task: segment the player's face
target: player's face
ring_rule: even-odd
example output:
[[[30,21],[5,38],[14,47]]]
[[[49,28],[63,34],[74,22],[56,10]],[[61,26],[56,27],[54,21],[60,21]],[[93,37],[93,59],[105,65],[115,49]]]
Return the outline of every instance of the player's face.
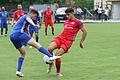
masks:
[[[38,14],[35,14],[31,13],[31,17],[32,19],[36,19],[37,15]]]
[[[0,10],[5,11],[5,7],[1,7],[3,8]]]
[[[22,10],[22,5],[18,5],[18,10]]]
[[[66,16],[68,20],[71,20],[73,18],[74,14],[75,13],[66,13]]]

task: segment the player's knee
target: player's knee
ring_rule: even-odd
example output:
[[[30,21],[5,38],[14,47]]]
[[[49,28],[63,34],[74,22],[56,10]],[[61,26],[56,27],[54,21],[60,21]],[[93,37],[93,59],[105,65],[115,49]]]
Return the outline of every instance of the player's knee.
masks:
[[[20,56],[24,58],[26,54],[25,52],[23,53],[21,53]]]
[[[57,58],[59,59],[56,59],[56,61],[61,61],[61,58]]]
[[[60,53],[56,53],[56,56],[62,56],[64,54]]]

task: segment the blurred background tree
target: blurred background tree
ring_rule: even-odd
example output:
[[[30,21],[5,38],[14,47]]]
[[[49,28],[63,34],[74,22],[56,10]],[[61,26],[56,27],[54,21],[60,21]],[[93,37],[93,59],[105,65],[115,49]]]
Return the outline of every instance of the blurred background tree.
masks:
[[[68,7],[69,6],[74,7],[78,6],[76,7],[81,7],[81,8],[85,7],[90,10],[93,9],[94,4],[94,0],[0,0],[0,5],[2,6],[6,6],[12,8],[13,8],[18,4],[23,4],[25,8],[29,6],[29,5],[36,4],[51,4],[58,3],[59,5],[59,7],[63,7],[64,6]]]

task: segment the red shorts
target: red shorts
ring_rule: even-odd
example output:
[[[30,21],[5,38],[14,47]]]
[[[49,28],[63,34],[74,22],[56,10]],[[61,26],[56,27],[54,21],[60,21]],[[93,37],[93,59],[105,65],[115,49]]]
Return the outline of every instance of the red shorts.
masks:
[[[53,26],[54,23],[52,19],[46,19],[45,22],[45,26],[48,27],[48,25]]]
[[[73,42],[74,41],[64,39],[60,37],[56,37],[53,41],[54,42],[56,42],[57,46],[57,48],[62,48],[66,51],[64,52],[67,52],[71,46]]]

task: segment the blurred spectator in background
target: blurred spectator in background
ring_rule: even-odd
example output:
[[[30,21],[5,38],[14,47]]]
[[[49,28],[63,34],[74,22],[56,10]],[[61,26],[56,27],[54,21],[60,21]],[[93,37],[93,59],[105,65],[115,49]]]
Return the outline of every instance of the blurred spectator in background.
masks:
[[[98,20],[101,20],[102,18],[102,14],[103,10],[101,6],[98,8]]]
[[[110,9],[107,7],[105,7],[104,14],[104,20],[108,20],[109,19]]]
[[[82,11],[83,11],[82,17],[84,21],[85,20],[87,15],[87,8],[84,7]]]
[[[98,9],[97,7],[94,11],[94,20],[98,20]]]

